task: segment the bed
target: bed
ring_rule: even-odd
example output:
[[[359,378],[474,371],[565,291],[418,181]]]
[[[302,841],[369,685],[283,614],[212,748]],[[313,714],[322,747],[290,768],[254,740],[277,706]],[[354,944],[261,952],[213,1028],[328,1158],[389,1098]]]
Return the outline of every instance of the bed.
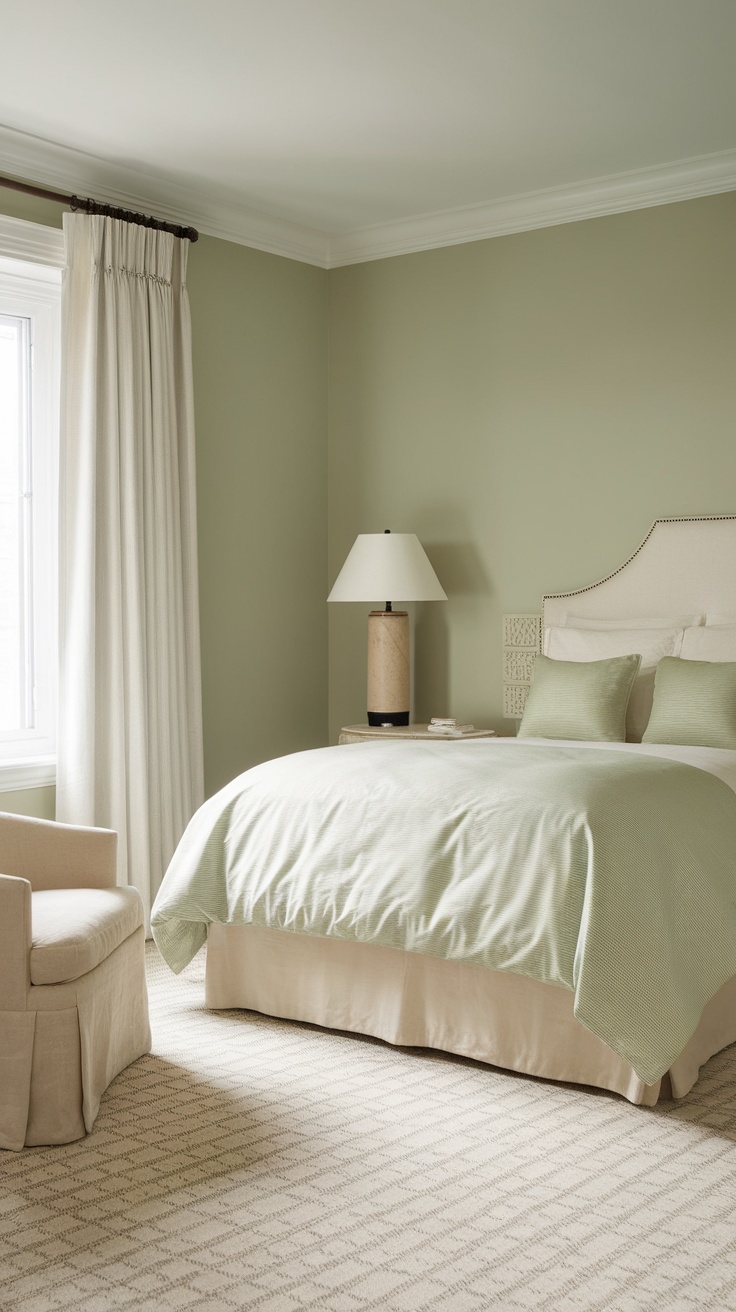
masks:
[[[603,716],[602,739],[533,732],[567,705],[564,689],[524,711],[529,729],[522,738],[445,743],[357,744],[302,753],[250,770],[197,812],[167,873],[152,913],[153,934],[171,968],[180,969],[207,938],[206,1004],[213,1009],[240,1008],[376,1037],[398,1045],[437,1048],[526,1074],[609,1089],[640,1105],[688,1093],[707,1058],[736,1041],[736,733],[728,682],[736,670],[736,516],[658,520],[634,555],[598,585],[543,598],[544,649],[538,670],[576,679],[570,722],[577,723],[580,680],[594,674],[599,684],[583,696],[612,700],[613,730]],[[690,698],[677,682],[684,674],[710,679],[707,706],[727,709],[702,735],[692,730]],[[652,707],[656,671],[659,734],[644,744],[622,738],[641,737],[656,720]],[[544,688],[540,672],[531,692]]]

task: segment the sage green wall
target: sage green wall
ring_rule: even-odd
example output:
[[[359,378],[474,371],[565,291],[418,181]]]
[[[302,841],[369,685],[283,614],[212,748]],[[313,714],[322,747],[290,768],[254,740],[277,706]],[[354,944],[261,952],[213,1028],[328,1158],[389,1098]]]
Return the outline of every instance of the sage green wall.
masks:
[[[52,820],[55,818],[55,787],[41,787],[30,789],[19,789],[8,792],[0,792],[0,811]]]
[[[326,742],[327,706],[327,634],[324,598],[327,512],[326,499],[327,271],[204,236],[190,251],[188,283],[192,309],[206,793],[211,793],[257,760]],[[2,189],[0,209],[8,215],[60,227],[63,207]],[[0,808],[47,816],[53,815],[54,789],[0,794]]]
[[[501,614],[539,610],[543,593],[586,585],[620,564],[638,544],[656,516],[736,511],[736,193],[728,194],[334,270],[330,276],[329,581],[334,579],[357,533],[390,529],[418,533],[449,595],[449,602],[416,606],[415,719],[447,713],[511,733],[514,724],[501,718]],[[330,741],[342,724],[365,719],[366,606],[334,605],[330,609]]]
[[[256,761],[327,742],[327,627],[324,589],[327,521],[327,271],[211,238],[201,238],[190,254],[188,281],[192,309],[196,412],[201,626],[206,780],[209,794]]]

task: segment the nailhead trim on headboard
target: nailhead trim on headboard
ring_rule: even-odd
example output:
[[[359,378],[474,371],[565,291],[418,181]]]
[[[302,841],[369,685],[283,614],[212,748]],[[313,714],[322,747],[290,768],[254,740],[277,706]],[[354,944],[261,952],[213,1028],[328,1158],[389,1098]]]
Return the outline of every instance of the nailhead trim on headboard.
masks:
[[[674,523],[697,522],[701,523],[731,520],[736,520],[736,515],[727,515],[695,516],[676,516],[655,520],[642,542],[623,564],[606,576],[592,584],[569,592],[543,595],[543,605],[549,600],[560,600],[565,598],[577,596],[590,591],[613,578],[624,570],[635,558],[641,551],[659,524]]]

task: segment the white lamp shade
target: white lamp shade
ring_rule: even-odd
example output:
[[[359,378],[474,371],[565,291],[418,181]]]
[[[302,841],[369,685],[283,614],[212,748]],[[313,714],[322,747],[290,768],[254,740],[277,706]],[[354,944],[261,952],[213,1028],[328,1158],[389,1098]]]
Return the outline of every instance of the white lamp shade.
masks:
[[[403,602],[416,601],[447,600],[446,594],[416,535],[397,533],[359,534],[340,572],[328,598],[329,602],[346,601],[378,602],[386,600]]]

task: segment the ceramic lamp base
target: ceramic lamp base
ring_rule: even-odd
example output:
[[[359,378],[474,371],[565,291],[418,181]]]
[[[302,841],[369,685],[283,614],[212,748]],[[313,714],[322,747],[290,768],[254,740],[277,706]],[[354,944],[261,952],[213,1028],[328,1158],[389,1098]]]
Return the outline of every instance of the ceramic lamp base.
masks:
[[[368,659],[367,712],[368,724],[372,726],[389,725],[408,725],[410,710],[410,632],[408,611],[371,611],[368,621]]]

